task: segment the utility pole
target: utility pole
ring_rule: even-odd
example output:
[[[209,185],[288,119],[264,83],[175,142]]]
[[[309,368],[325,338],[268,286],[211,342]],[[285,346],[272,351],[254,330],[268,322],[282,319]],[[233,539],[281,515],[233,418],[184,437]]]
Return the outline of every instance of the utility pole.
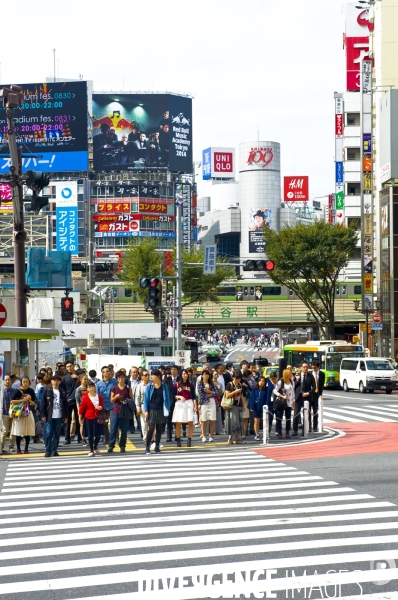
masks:
[[[176,207],[176,306],[177,328],[176,350],[181,350],[181,337],[182,333],[181,329],[182,309],[182,254],[181,225],[182,215],[181,204],[177,202]]]
[[[3,88],[0,93],[6,113],[8,129],[8,138],[11,161],[11,165],[10,170],[11,174],[10,185],[12,190],[13,206],[13,228],[14,266],[15,288],[15,303],[16,327],[27,327],[26,293],[25,270],[25,247],[26,233],[24,229],[23,198],[22,159],[22,153],[17,148],[15,127],[14,120],[14,110],[19,107],[22,101],[22,87],[13,85],[9,88]],[[19,339],[19,349],[20,359],[28,356],[27,340]]]

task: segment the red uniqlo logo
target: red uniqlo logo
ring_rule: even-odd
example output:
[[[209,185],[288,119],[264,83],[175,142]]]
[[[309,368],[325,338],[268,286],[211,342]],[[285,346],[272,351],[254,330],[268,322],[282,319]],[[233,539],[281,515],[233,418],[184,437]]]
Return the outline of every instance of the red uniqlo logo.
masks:
[[[233,152],[214,152],[214,156],[213,171],[215,173],[224,173],[229,174],[233,172]]]
[[[308,176],[284,176],[284,201],[288,202],[297,201],[309,201],[309,187]]]

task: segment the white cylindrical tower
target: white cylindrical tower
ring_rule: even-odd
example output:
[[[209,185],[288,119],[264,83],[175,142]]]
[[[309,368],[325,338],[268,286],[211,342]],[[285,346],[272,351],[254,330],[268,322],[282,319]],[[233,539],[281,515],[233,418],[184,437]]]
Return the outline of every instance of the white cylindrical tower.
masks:
[[[240,255],[241,259],[264,258],[264,246],[262,229],[263,225],[279,230],[279,221],[281,201],[280,160],[280,143],[267,141],[242,142],[239,147],[239,205],[241,212],[241,232]],[[245,272],[245,277],[251,276],[250,272]]]

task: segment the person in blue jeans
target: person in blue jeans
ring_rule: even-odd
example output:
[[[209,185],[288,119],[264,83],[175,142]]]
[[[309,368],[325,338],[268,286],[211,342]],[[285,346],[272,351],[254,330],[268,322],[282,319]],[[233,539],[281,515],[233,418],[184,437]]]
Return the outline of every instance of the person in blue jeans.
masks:
[[[116,374],[117,385],[111,388],[111,401],[113,404],[113,409],[111,413],[110,439],[109,444],[108,453],[112,453],[115,446],[119,428],[121,433],[119,442],[120,452],[125,452],[125,448],[127,439],[127,433],[129,426],[129,419],[120,417],[120,411],[123,403],[127,403],[129,399],[132,400],[132,389],[127,386],[125,380],[125,373],[119,370]]]
[[[68,423],[68,401],[67,396],[64,390],[60,389],[61,379],[58,375],[53,375],[51,379],[51,388],[46,388],[42,391],[40,403],[40,414],[44,427],[44,439],[46,450],[45,457],[59,456],[57,451],[59,443],[60,434],[62,423]]]
[[[107,420],[109,419],[110,413],[113,409],[113,404],[111,401],[111,388],[117,385],[117,381],[111,375],[111,370],[108,366],[104,366],[101,368],[102,380],[98,381],[96,385],[96,392],[102,396],[106,413],[106,420],[104,424],[104,431],[105,443],[109,444],[109,431],[108,424]]]

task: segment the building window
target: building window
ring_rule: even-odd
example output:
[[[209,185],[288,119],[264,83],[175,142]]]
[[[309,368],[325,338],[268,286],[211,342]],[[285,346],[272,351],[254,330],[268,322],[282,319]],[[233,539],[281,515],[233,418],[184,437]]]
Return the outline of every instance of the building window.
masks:
[[[347,183],[347,194],[350,195],[359,195],[360,193],[360,184],[358,183]]]
[[[360,149],[358,148],[347,148],[347,161],[359,161],[360,159]]]
[[[263,295],[268,296],[277,296],[281,295],[281,287],[277,286],[278,287],[263,287]]]
[[[360,114],[359,112],[357,113],[347,113],[346,120],[346,126],[359,126],[360,124]]]
[[[335,290],[335,294],[336,296],[340,295],[340,286],[336,286]]]
[[[362,286],[360,285],[354,285],[354,295],[361,295],[362,293]]]

